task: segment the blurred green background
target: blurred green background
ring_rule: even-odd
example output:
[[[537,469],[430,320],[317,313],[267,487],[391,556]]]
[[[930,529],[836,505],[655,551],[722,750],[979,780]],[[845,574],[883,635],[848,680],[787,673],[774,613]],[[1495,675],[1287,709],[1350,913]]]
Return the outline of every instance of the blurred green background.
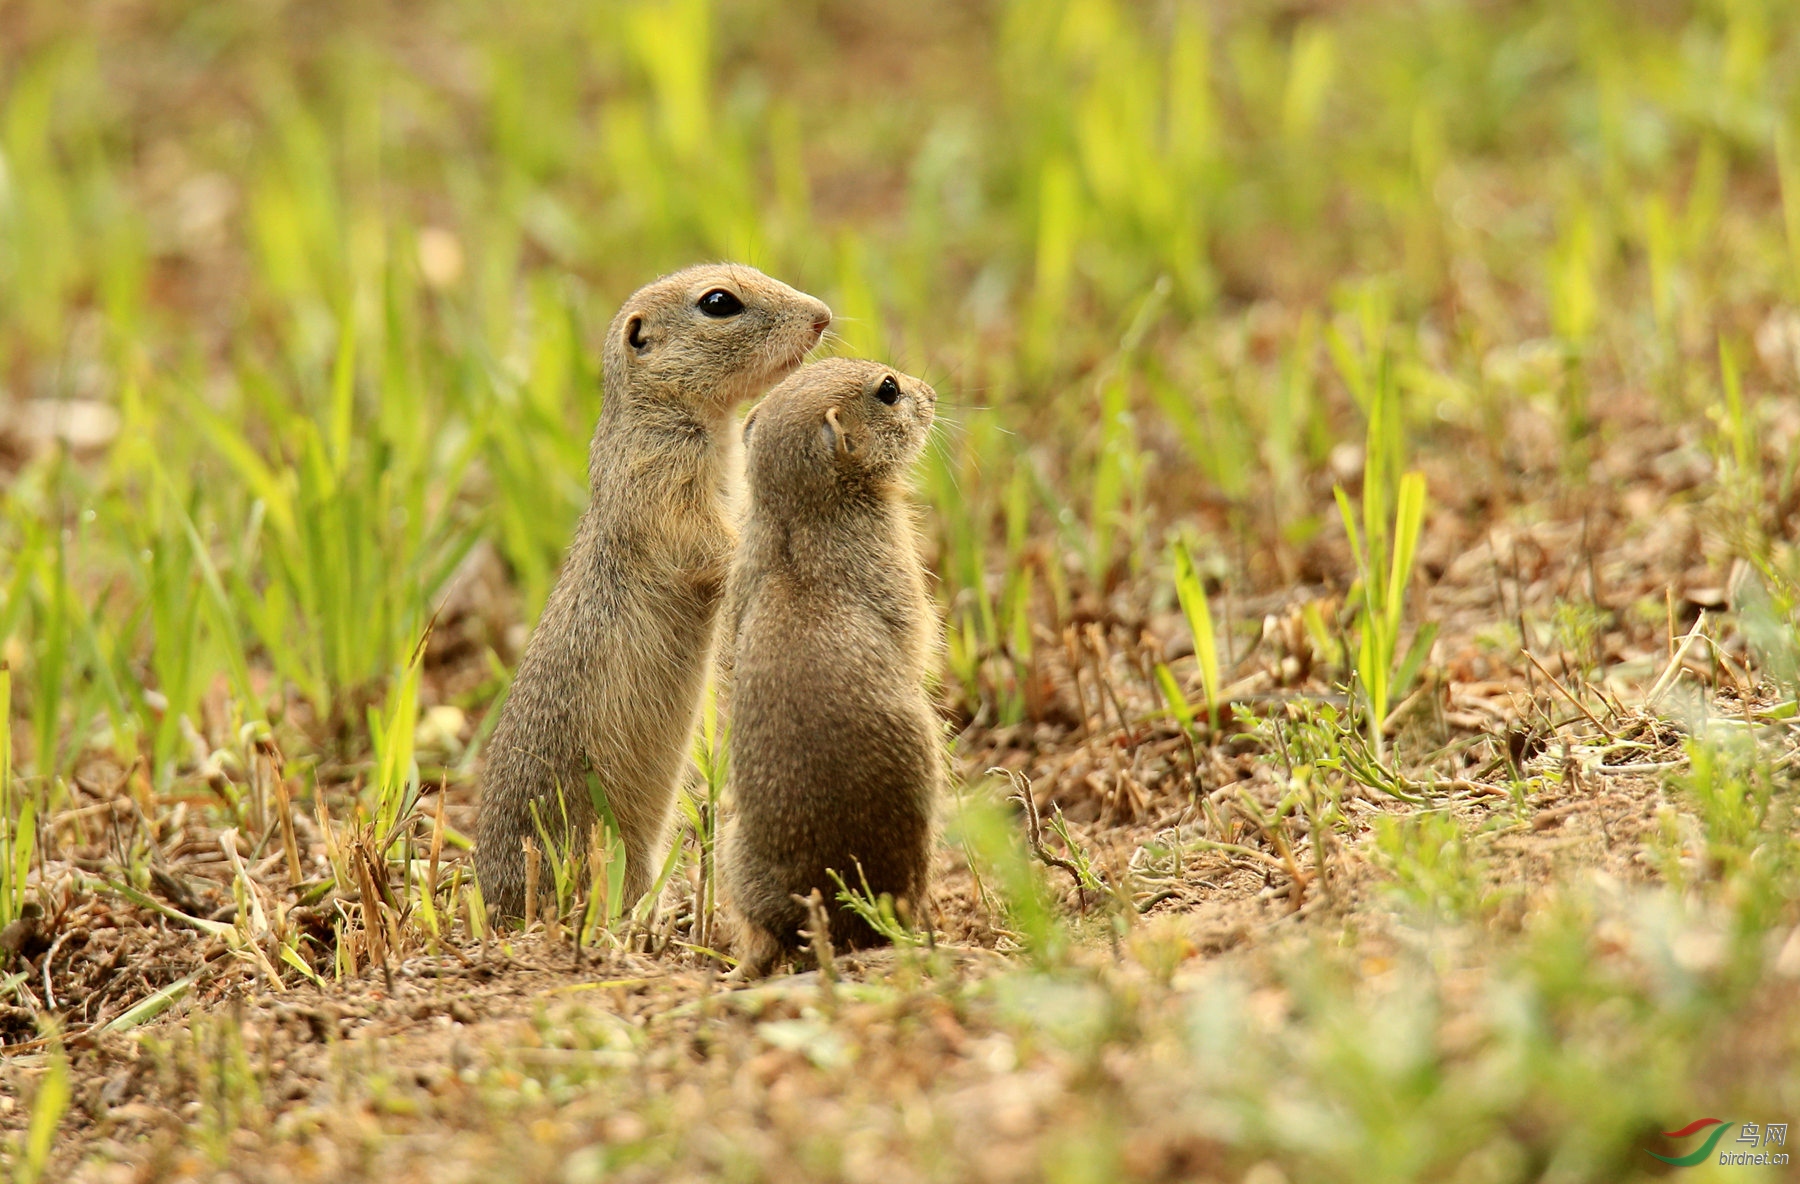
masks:
[[[1371,389],[1393,387],[1411,448],[1452,447],[1502,504],[1539,462],[1512,452],[1499,425],[1519,403],[1540,407],[1562,441],[1554,470],[1583,481],[1596,400],[1645,396],[1675,421],[1717,401],[1718,341],[1736,342],[1756,392],[1794,390],[1800,269],[1800,12],[1782,0],[1123,3],[1114,0],[876,3],[54,3],[17,0],[0,20],[0,396],[10,412],[0,502],[0,634],[29,733],[18,763],[39,777],[67,770],[89,744],[152,756],[160,784],[192,748],[182,729],[217,687],[233,720],[301,703],[327,722],[402,664],[459,562],[490,541],[532,620],[585,495],[582,458],[599,403],[596,336],[623,295],[660,272],[707,257],[746,260],[830,301],[844,351],[885,357],[938,384],[951,422],[922,482],[952,630],[951,683],[966,715],[1018,718],[1017,673],[1036,616],[1057,619],[1155,568],[1169,528],[1209,541],[1215,566],[1250,591],[1320,574],[1334,448],[1359,443]],[[472,703],[503,685],[503,661]]]

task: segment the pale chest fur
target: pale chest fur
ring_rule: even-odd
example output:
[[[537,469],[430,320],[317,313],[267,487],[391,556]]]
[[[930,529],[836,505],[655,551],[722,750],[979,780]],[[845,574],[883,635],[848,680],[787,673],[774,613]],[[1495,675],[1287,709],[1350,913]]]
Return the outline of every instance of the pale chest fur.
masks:
[[[577,686],[587,727],[586,746],[596,766],[630,782],[661,773],[639,765],[680,763],[684,752],[679,735],[691,727],[712,645],[734,541],[725,492],[732,455],[714,442],[677,438],[613,453],[631,460],[612,464],[603,444],[594,469],[593,501],[583,521],[571,561],[586,568],[584,578],[563,581],[583,603],[569,606],[572,630],[576,633]]]

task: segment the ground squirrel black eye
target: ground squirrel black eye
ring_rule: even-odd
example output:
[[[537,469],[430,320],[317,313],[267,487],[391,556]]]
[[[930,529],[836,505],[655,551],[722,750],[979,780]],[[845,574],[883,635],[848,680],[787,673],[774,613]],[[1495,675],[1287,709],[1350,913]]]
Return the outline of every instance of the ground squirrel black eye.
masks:
[[[714,289],[704,294],[697,303],[697,307],[706,316],[721,319],[740,314],[744,309],[743,302],[735,295],[726,289]]]
[[[875,392],[875,397],[885,404],[890,406],[896,403],[900,396],[900,389],[896,380],[892,375],[887,375],[883,380]]]

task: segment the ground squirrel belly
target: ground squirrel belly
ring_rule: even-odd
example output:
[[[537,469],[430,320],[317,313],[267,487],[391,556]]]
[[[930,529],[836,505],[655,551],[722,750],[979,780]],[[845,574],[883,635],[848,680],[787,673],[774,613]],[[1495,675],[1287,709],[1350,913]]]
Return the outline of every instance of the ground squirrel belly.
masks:
[[[918,918],[926,914],[934,803],[944,776],[941,727],[924,685],[942,633],[920,560],[905,483],[932,424],[937,396],[927,384],[875,363],[834,358],[806,367],[775,388],[745,422],[749,505],[728,587],[722,656],[730,662],[730,773],[735,812],[726,834],[721,868],[736,927],[736,954],[758,973],[799,940],[806,911],[792,899],[817,888],[830,903],[832,941],[842,949],[876,944],[880,938],[864,921],[835,904],[834,869],[850,886],[891,894]]]
[[[552,842],[582,848],[594,819],[589,776],[603,789],[622,834],[626,859],[625,898],[639,899],[655,876],[673,799],[686,764],[732,548],[730,488],[737,472],[734,409],[797,368],[831,321],[824,303],[743,265],[703,265],[666,276],[632,294],[612,321],[603,350],[604,404],[589,452],[590,504],[581,519],[565,563],[520,665],[486,754],[476,864],[482,892],[496,915],[510,919],[523,913],[526,880],[522,840],[547,832]]]

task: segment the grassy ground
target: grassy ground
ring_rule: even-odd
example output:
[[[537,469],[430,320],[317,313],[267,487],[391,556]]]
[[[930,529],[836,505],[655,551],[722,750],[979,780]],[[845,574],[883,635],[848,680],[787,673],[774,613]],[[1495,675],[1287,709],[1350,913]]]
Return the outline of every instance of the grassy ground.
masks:
[[[1800,670],[1800,14],[1782,0],[860,3],[55,4],[18,0],[0,18],[0,1152],[16,1180],[1451,1180],[1635,1180],[1703,1146],[1702,1116],[1729,1125],[1693,1179],[1788,1179],[1792,1168],[1719,1162],[1719,1154],[1791,1155],[1766,1127],[1800,1118],[1800,846],[1796,693]],[[585,495],[582,461],[599,402],[595,341],[619,298],[661,270],[715,256],[747,260],[831,302],[840,352],[885,358],[934,382],[948,422],[917,482],[948,632],[940,695],[960,777],[945,812],[935,933],[742,991],[721,982],[711,857],[727,738],[706,732],[659,907],[609,908],[605,861],[551,858],[558,908],[526,933],[486,932],[468,861],[482,746]]]

